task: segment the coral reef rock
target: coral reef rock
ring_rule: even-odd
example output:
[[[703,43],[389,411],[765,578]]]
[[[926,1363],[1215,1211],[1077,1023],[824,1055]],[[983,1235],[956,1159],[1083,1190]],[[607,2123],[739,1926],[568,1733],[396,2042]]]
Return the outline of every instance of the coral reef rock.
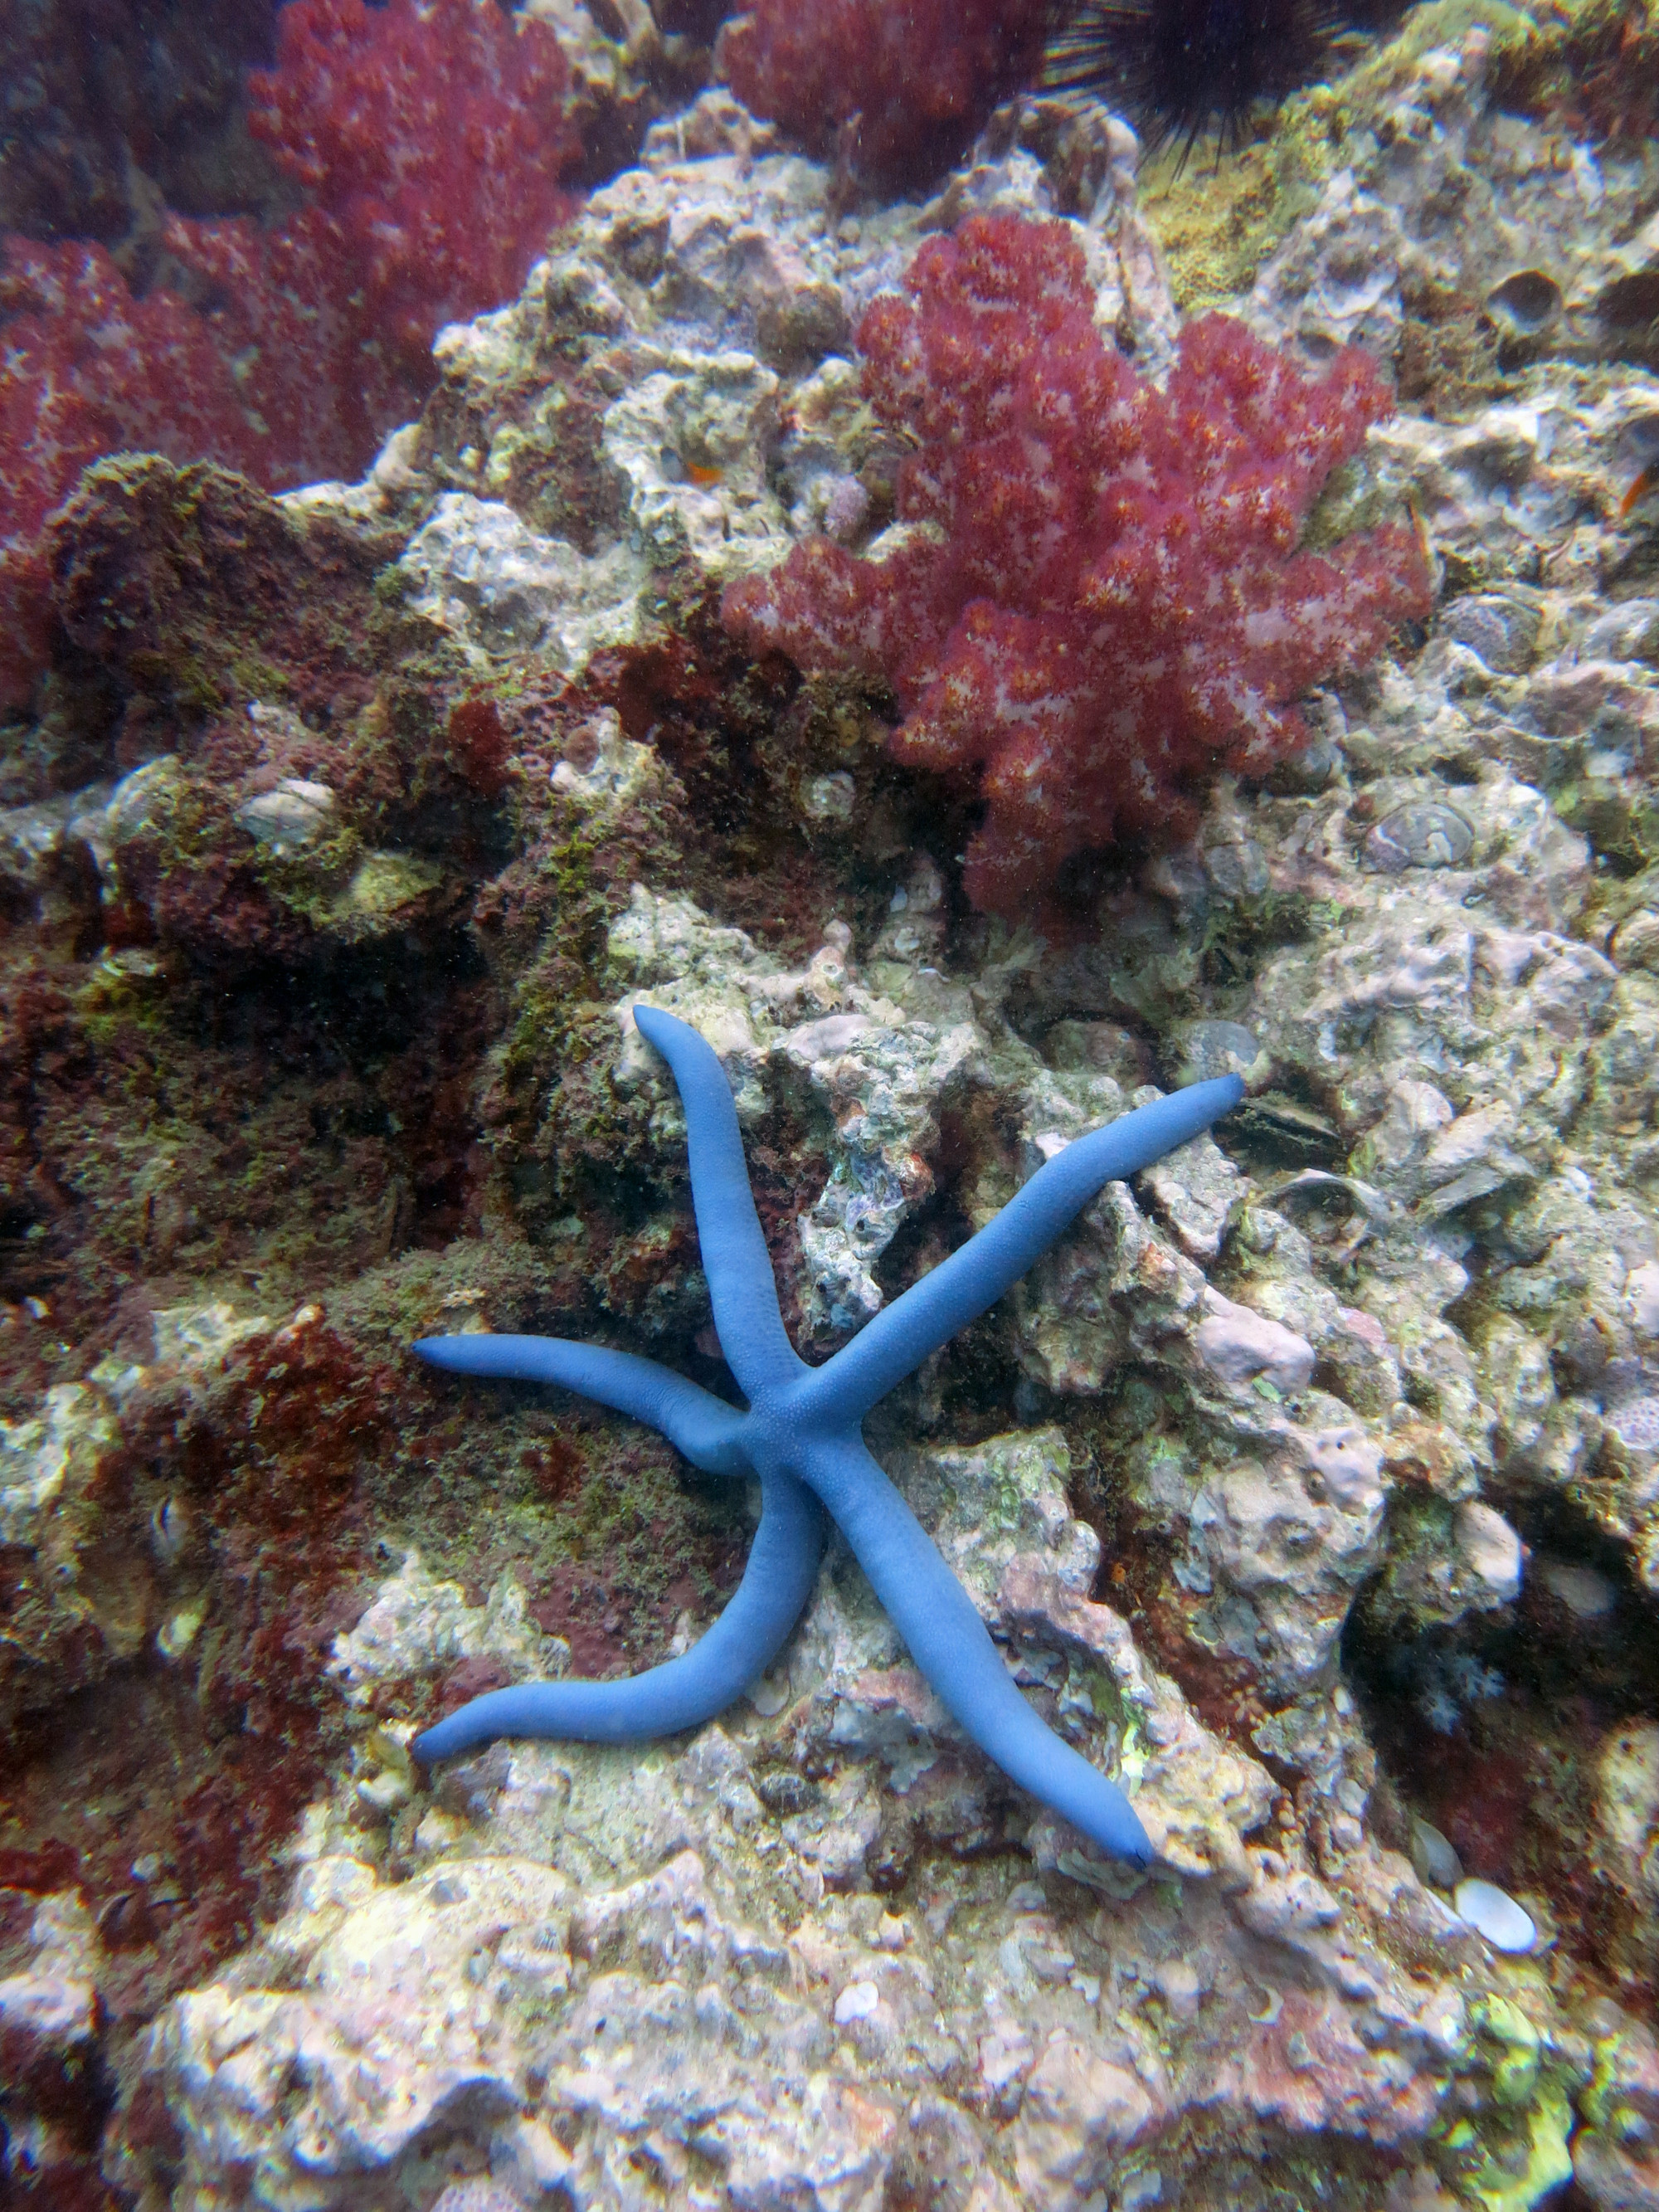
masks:
[[[0,2194],[36,2212],[1279,2212],[1320,2191],[1346,2212],[1638,2212],[1659,2194],[1659,433],[1652,6],[1434,0],[1291,96],[1225,158],[1145,163],[1121,118],[1016,84],[989,118],[949,102],[897,193],[874,109],[803,141],[711,79],[720,0],[536,0],[525,12],[291,0],[276,82],[227,94],[216,32],[178,81],[200,123],[164,161],[123,78],[74,91],[46,33],[86,14],[46,0],[0,42],[40,128],[0,154],[7,441],[38,441],[0,493]],[[430,1772],[409,1745],[445,1709],[515,1681],[643,1672],[708,1631],[743,1573],[757,1504],[646,1428],[551,1391],[441,1376],[409,1356],[428,1334],[534,1332],[611,1346],[727,1391],[700,1264],[678,1093],[631,1011],[646,1000],[695,1024],[724,1064],[791,1339],[822,1360],[963,1243],[1072,1137],[1181,1083],[1237,1072],[1245,1100],[1203,1139],[1098,1195],[1019,1284],[880,1403],[868,1437],[1048,1726],[1123,1780],[1159,1856],[1136,1877],[1026,1800],[952,1728],[839,1542],[773,1668],[714,1726],[642,1747],[502,1741]],[[915,706],[865,588],[872,555],[930,574],[956,556],[918,481],[963,455],[958,532],[1074,594],[1111,471],[1040,472],[998,410],[1057,441],[1089,395],[1120,402],[1187,489],[1135,543],[1175,592],[1111,670],[1045,689],[1045,616],[961,569],[927,639],[985,709],[986,635],[1010,648],[988,723],[925,763],[890,741]],[[986,896],[984,736],[1055,702],[1134,709],[1165,649],[1196,640],[1196,677],[1258,677],[1135,781],[1135,803],[1085,836],[1057,783],[1016,793],[1041,834]],[[822,661],[757,621],[811,542],[852,636]],[[276,136],[215,219],[179,179],[253,99]],[[269,260],[339,224],[346,320],[319,323]],[[804,39],[878,15],[898,46],[844,57],[849,100],[934,13],[849,5],[790,16]],[[302,437],[367,334],[366,439]],[[761,5],[727,29],[730,74],[786,46]],[[1344,631],[1358,546],[1390,586]],[[444,91],[483,76],[472,142]],[[426,255],[416,215],[455,198]]]

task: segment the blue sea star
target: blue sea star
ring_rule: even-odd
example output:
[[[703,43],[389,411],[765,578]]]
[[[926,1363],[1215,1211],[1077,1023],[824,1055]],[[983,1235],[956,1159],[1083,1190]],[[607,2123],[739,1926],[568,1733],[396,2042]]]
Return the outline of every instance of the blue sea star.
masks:
[[[811,1595],[824,1543],[823,1508],[833,1516],[921,1670],[958,1725],[1007,1774],[1107,1851],[1139,1866],[1154,1856],[1144,1827],[1122,1791],[1047,1727],[1015,1686],[973,1602],[861,1440],[862,1419],[883,1396],[1004,1293],[1109,1181],[1133,1174],[1194,1138],[1238,1103],[1244,1087],[1235,1075],[1192,1085],[1080,1137],[1048,1160],[987,1226],[884,1310],[821,1368],[808,1367],[790,1345],[749,1179],[731,1089],[715,1052],[693,1029],[660,1010],[637,1004],[634,1020],[673,1071],[684,1108],[695,1213],[720,1344],[749,1404],[742,1412],[653,1361],[560,1338],[480,1334],[424,1339],[413,1347],[422,1358],[453,1373],[558,1383],[653,1425],[706,1473],[759,1479],[763,1511],[745,1573],[720,1619],[687,1654],[627,1680],[529,1683],[480,1696],[414,1740],[413,1753],[426,1764],[502,1735],[631,1741],[696,1726],[727,1707],[768,1668]]]

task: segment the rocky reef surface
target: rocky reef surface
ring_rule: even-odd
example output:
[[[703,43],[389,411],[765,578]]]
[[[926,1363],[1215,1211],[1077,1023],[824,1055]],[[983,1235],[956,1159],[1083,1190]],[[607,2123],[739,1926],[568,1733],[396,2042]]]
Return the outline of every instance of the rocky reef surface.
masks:
[[[20,2203],[155,2212],[497,2212],[658,2206],[1008,2212],[1659,2206],[1659,155],[1592,87],[1601,21],[1441,5],[1283,113],[1238,164],[1137,176],[1133,134],[1087,102],[1015,101],[927,199],[874,199],[715,88],[677,108],[556,237],[516,302],[441,334],[437,389],[362,480],[271,496],[212,466],[129,455],[94,466],[48,526],[53,662],[0,753],[0,2129]],[[853,334],[927,238],[977,212],[1070,224],[1106,331],[1152,376],[1168,374],[1183,311],[1218,302],[1313,368],[1355,341],[1397,377],[1401,400],[1313,509],[1315,545],[1410,514],[1434,562],[1433,613],[1301,703],[1310,739],[1257,780],[1221,772],[1193,795],[1195,832],[1094,856],[1047,933],[973,911],[962,884],[975,789],[896,762],[884,684],[756,656],[720,621],[721,592],[815,532],[860,552],[890,535],[904,449],[863,395]],[[870,1437],[1048,1722],[1130,1788],[1161,1865],[1127,1876],[1017,1793],[954,1731],[840,1547],[776,1668],[718,1724],[641,1750],[510,1742],[427,1776],[406,1745],[435,1713],[509,1680],[647,1667],[701,1632],[742,1571],[753,1502],[688,1471],[659,1436],[547,1392],[447,1382],[408,1357],[415,1336],[474,1327],[599,1338],[720,1384],[673,1085],[623,1016],[641,995],[696,1024],[726,1064],[791,1332],[822,1358],[994,1212],[1055,1146],[1162,1086],[1237,1069],[1250,1095],[1216,1133],[1102,1195],[1014,1292],[882,1405]]]

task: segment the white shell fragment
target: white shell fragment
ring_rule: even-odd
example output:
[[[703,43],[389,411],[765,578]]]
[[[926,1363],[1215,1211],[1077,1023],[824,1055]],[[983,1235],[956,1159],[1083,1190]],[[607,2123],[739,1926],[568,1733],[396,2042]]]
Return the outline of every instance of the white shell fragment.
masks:
[[[1497,1950],[1518,1955],[1531,1951],[1537,1939],[1537,1926],[1527,1911],[1502,1889],[1486,1881],[1471,1878],[1458,1883],[1452,1898],[1457,1913]]]
[[[270,843],[280,851],[288,847],[303,844],[331,827],[336,795],[329,787],[315,781],[287,777],[269,792],[252,797],[237,811],[236,821],[261,843]]]
[[[834,2019],[839,2026],[872,2016],[879,2004],[879,1994],[875,1983],[860,1980],[848,1985],[839,1994],[834,2009]]]
[[[1593,1567],[1563,1559],[1546,1559],[1539,1568],[1539,1581],[1577,1618],[1587,1620],[1605,1619],[1617,1608],[1619,1593],[1609,1578]]]
[[[1464,1880],[1462,1863],[1455,1847],[1437,1827],[1417,1816],[1413,1817],[1410,1856],[1420,1879],[1443,1890],[1453,1889]]]

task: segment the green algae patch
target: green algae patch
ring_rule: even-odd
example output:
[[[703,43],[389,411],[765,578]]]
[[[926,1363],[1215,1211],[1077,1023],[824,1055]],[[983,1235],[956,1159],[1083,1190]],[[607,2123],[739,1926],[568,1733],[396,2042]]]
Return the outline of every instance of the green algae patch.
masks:
[[[1462,2201],[1485,2212],[1531,2212],[1572,2176],[1570,2140],[1576,2123],[1571,2098],[1583,2072],[1529,2016],[1521,2002],[1491,1990],[1472,2000],[1468,2009],[1469,2045],[1460,2070],[1485,2076],[1486,2094],[1478,2115],[1456,2118],[1439,2137],[1448,2178]]]
[[[129,1026],[154,1034],[161,1033],[166,1021],[166,1001],[170,980],[164,963],[143,948],[126,948],[102,954],[73,995],[71,1001],[78,1026],[94,1047],[105,1046]]]
[[[140,833],[153,842],[156,866],[163,877],[189,872],[210,852],[219,830],[222,813],[202,781],[171,753],[149,761],[124,781],[121,817],[124,833],[128,840]]]
[[[1648,871],[1659,850],[1659,795],[1645,784],[1634,784],[1602,750],[1581,743],[1569,746],[1571,773],[1550,794],[1555,811],[1567,824],[1586,836],[1594,852],[1609,862],[1616,874],[1626,878]]]
[[[431,859],[404,852],[365,849],[356,830],[345,824],[331,836],[292,848],[258,847],[251,866],[266,890],[284,908],[318,933],[343,944],[358,944],[383,937],[410,921],[442,886],[445,871]]]
[[[185,732],[241,702],[279,701],[322,718],[430,631],[376,604],[373,580],[392,550],[395,534],[357,532],[320,515],[301,519],[241,477],[207,462],[179,467],[153,453],[112,457],[93,465],[52,522],[50,538],[57,614],[80,652],[96,662],[118,694],[162,703]]]
[[[1068,1679],[1068,1689],[1081,1689],[1097,1720],[1108,1727],[1115,1738],[1116,1776],[1126,1789],[1133,1791],[1145,1778],[1152,1759],[1141,1711],[1122,1692],[1115,1679],[1102,1669],[1091,1668],[1079,1675],[1074,1671]]]
[[[1252,288],[1262,265],[1316,203],[1327,179],[1339,165],[1350,118],[1346,104],[1328,88],[1318,86],[1285,102],[1272,137],[1218,165],[1182,161],[1173,146],[1150,162],[1142,174],[1141,208],[1168,262],[1173,297],[1183,314],[1193,315],[1224,305]]]
[[[1142,168],[1139,205],[1166,258],[1175,302],[1185,316],[1225,307],[1252,289],[1265,264],[1317,202],[1328,182],[1340,169],[1352,168],[1362,192],[1393,129],[1389,112],[1406,93],[1422,58],[1437,48],[1460,48],[1471,33],[1485,33],[1498,52],[1526,52],[1537,27],[1531,18],[1504,0],[1442,0],[1413,11],[1395,38],[1374,48],[1334,84],[1313,85],[1282,101],[1264,138],[1224,160],[1186,160],[1173,144]],[[1616,0],[1586,0],[1586,5],[1612,9]],[[1659,0],[1636,0],[1650,14]]]
[[[353,924],[374,934],[394,922],[437,890],[443,879],[443,872],[434,862],[413,854],[389,852],[367,852],[349,879],[337,911],[337,923]]]
[[[1525,2144],[1498,2157],[1484,2149],[1478,2164],[1460,2174],[1455,2185],[1462,2200],[1487,2212],[1530,2212],[1572,2176],[1572,2159],[1568,2145],[1574,2121],[1570,2100],[1560,2088],[1547,2084],[1528,2114]],[[1460,2136],[1474,2141],[1474,2130],[1464,2122],[1447,2138],[1449,2147],[1461,2149]]]
[[[1520,2007],[1503,1998],[1488,1996],[1471,2006],[1470,2022],[1478,2032],[1483,2032],[1498,2045],[1499,2053],[1492,2072],[1492,2095],[1500,2105],[1524,2105],[1537,2084],[1540,2069],[1542,2045],[1539,2032]]]

